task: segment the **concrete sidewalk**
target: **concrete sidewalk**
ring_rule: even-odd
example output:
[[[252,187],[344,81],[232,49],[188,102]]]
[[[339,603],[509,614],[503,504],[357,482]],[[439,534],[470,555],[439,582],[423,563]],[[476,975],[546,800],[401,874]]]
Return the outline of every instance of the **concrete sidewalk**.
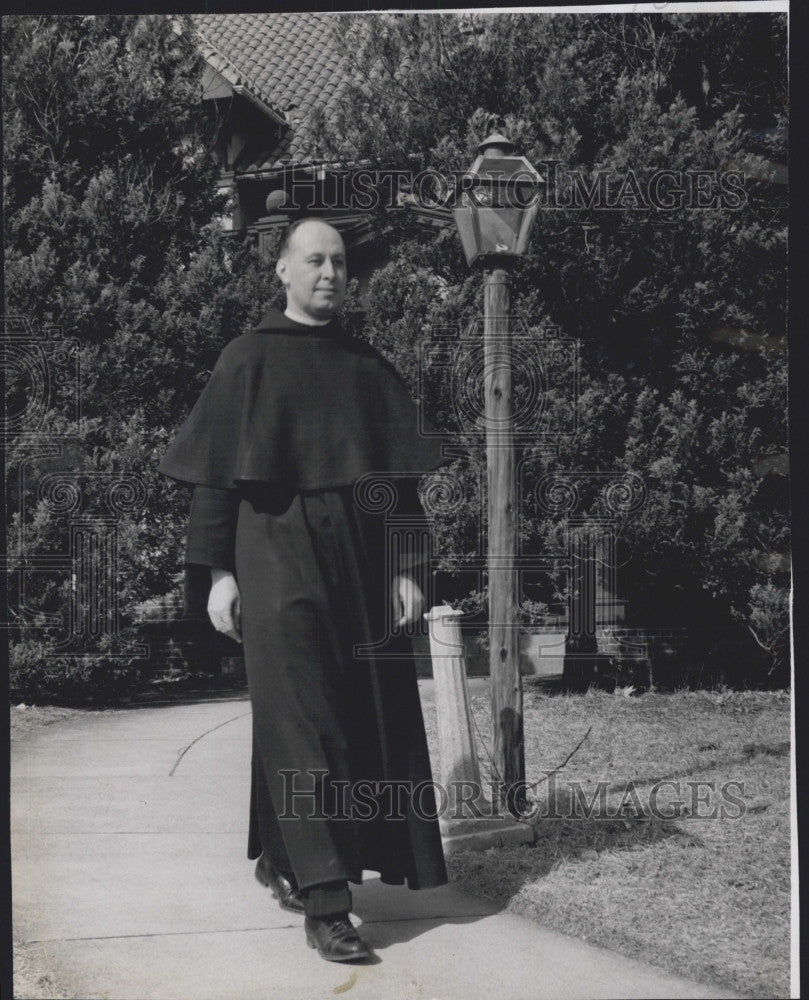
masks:
[[[12,745],[12,868],[14,933],[25,958],[38,973],[47,973],[58,997],[153,1000],[309,1000],[345,995],[361,1000],[487,1000],[496,995],[521,1000],[612,997],[731,997],[722,993],[563,936],[449,886],[421,892],[385,886],[370,874],[362,887],[353,887],[354,919],[379,955],[375,965],[342,965],[325,962],[305,944],[301,917],[283,912],[253,877],[253,864],[246,859],[246,826],[249,799],[250,705],[246,698],[93,714],[48,726]],[[421,682],[428,703],[430,682]]]

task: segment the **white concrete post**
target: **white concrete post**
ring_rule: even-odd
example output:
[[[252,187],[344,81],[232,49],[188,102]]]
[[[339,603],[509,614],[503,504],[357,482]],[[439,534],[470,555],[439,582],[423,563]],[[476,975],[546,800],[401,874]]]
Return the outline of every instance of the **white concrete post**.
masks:
[[[462,615],[461,611],[446,606],[433,608],[424,616],[429,625],[430,647],[434,682],[439,746],[440,772],[446,787],[448,783],[464,781],[473,783],[479,788],[481,783],[479,766],[472,733],[472,719],[466,680],[466,667],[461,630],[458,620]],[[453,816],[456,812],[455,789],[453,785],[446,788],[450,797],[449,811]]]
[[[461,849],[482,850],[505,843],[532,842],[535,832],[527,823],[517,821],[507,813],[495,816],[493,806],[483,793],[478,760],[473,737],[472,717],[468,693],[464,649],[459,620],[463,613],[447,606],[436,606],[424,615],[429,627],[438,733],[440,778],[445,794],[438,796],[440,811],[439,820],[445,856]]]

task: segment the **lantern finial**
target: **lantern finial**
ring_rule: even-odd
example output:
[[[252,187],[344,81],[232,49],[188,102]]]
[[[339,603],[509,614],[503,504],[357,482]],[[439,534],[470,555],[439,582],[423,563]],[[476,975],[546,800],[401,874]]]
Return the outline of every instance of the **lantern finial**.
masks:
[[[490,155],[503,156],[508,155],[514,152],[516,147],[513,142],[506,137],[501,133],[493,132],[479,144],[478,149],[479,154],[485,156]]]

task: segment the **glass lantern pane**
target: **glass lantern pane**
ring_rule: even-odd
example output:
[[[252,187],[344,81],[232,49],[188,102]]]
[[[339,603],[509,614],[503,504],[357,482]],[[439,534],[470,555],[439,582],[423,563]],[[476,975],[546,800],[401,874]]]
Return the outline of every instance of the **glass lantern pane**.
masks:
[[[522,211],[515,208],[505,208],[501,209],[479,209],[478,214],[481,238],[481,253],[507,253],[515,251],[520,228]]]

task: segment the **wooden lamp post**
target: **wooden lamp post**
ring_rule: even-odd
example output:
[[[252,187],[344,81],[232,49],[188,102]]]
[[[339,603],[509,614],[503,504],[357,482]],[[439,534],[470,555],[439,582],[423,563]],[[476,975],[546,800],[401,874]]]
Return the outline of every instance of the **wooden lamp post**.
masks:
[[[507,138],[495,132],[480,144],[478,158],[463,178],[456,193],[453,212],[468,264],[482,266],[484,285],[484,323],[485,415],[488,491],[488,541],[489,629],[494,775],[508,787],[525,780],[522,689],[519,667],[519,636],[517,622],[518,587],[515,567],[516,547],[516,497],[512,386],[512,349],[509,322],[509,271],[516,258],[525,253],[538,209],[537,187],[545,181],[524,156],[514,155],[514,146]]]

